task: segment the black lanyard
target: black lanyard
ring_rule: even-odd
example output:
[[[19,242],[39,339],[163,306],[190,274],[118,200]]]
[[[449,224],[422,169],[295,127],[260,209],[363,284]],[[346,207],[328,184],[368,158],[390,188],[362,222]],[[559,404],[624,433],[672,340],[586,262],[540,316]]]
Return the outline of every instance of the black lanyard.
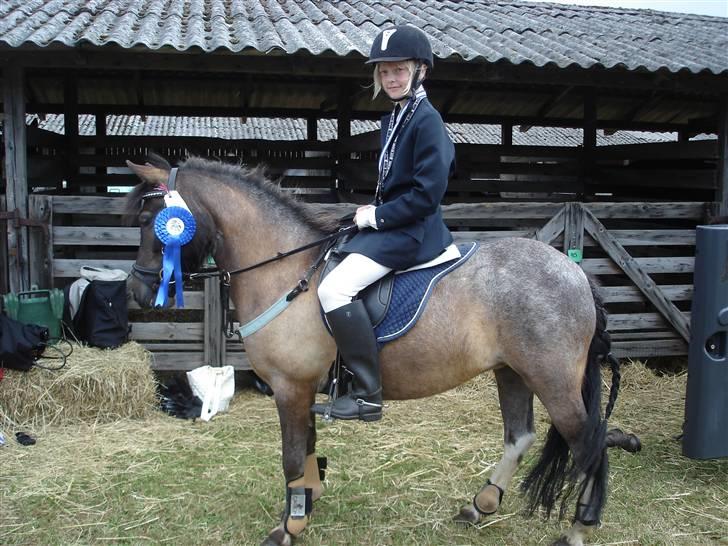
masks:
[[[422,100],[426,95],[423,90],[415,95],[415,99],[408,102],[404,116],[400,124],[396,122],[399,116],[398,109],[399,105],[396,105],[394,110],[390,118],[384,147],[382,151],[382,160],[380,164],[379,175],[375,195],[375,202],[380,205],[382,198],[382,189],[384,181],[389,173],[394,160],[397,142],[402,130],[411,119]]]

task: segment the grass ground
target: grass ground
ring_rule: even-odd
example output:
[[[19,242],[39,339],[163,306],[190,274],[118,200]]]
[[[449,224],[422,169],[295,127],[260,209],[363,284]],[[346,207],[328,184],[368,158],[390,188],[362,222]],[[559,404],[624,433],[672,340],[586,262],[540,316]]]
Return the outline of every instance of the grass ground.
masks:
[[[280,435],[273,401],[250,390],[237,393],[230,410],[207,423],[178,420],[160,413],[144,420],[120,420],[108,424],[47,427],[36,431],[38,444],[25,448],[12,441],[0,449],[0,545],[71,544],[257,544],[276,523],[284,501],[284,486],[280,464]],[[330,458],[324,497],[316,503],[313,518],[299,545],[545,545],[570,523],[523,516],[523,499],[514,491],[507,492],[500,512],[477,527],[462,527],[450,521],[461,505],[476,493],[501,455],[502,435],[495,385],[492,376],[484,376],[448,393],[425,400],[392,403],[381,422],[319,424],[318,453]],[[728,544],[728,460],[696,461],[680,456],[681,444],[673,438],[681,429],[686,375],[658,375],[638,363],[625,366],[621,394],[610,424],[640,435],[644,449],[637,455],[611,450],[610,495],[602,526],[592,538],[591,544],[680,545]],[[548,424],[544,410],[537,405],[539,440],[528,456],[535,457]],[[516,486],[525,472],[518,470]]]

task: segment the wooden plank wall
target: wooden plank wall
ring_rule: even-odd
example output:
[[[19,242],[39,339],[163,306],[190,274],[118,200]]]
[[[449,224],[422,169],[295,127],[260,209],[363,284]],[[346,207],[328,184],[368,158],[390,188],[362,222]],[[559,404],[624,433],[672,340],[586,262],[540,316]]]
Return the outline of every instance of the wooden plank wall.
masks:
[[[243,164],[252,168],[263,166],[268,177],[277,181],[285,188],[296,189],[297,193],[306,194],[319,201],[332,201],[335,197],[334,187],[335,167],[334,142],[302,141],[233,140],[189,137],[135,137],[113,136],[79,136],[79,150],[70,160],[78,166],[78,172],[72,177],[67,187],[83,191],[90,189],[103,192],[110,186],[127,186],[136,184],[139,180],[125,168],[127,159],[136,163],[144,163],[152,152],[162,156],[174,165],[190,156],[196,156]],[[42,161],[50,164],[39,174],[44,177],[53,163],[59,171],[63,161],[68,160],[57,153],[61,140],[36,131],[31,134],[30,141],[31,149]],[[60,189],[60,179],[56,177],[51,183]]]
[[[594,164],[587,177],[583,171],[581,147],[456,144],[457,170],[449,185],[446,203],[514,200],[558,201],[589,200],[625,201],[660,200],[713,201],[717,190],[717,173],[718,149],[717,140],[598,146],[594,153]],[[71,182],[70,187],[104,189],[108,186],[134,185],[135,179],[129,172],[119,172],[127,159],[144,163],[148,152],[156,152],[174,164],[190,154],[253,166],[265,165],[270,177],[279,180],[283,187],[294,188],[309,201],[328,202],[339,200],[361,202],[373,193],[377,176],[376,162],[379,145],[379,132],[371,132],[329,142],[307,141],[231,140],[188,137],[155,137],[87,136],[79,137],[79,153],[71,159],[80,169]],[[36,130],[28,134],[32,154],[31,173],[49,180],[53,165],[57,174],[62,171],[63,154],[57,153],[63,137]],[[60,190],[60,178],[56,175],[52,182]]]
[[[477,202],[501,200],[538,200],[561,201],[592,199],[615,201],[666,200],[713,201],[717,187],[716,163],[718,156],[717,140],[657,143],[596,147],[593,167],[586,177],[582,170],[581,147],[564,147],[456,144],[457,172],[448,186],[447,202]],[[377,139],[360,135],[350,144],[342,143],[350,153],[341,161],[337,171],[340,189],[345,192],[372,194],[376,185]]]
[[[600,221],[682,313],[688,314],[692,290],[692,278],[696,224],[704,218],[709,205],[700,202],[648,203],[605,203],[584,204]],[[123,197],[101,196],[54,196],[32,195],[31,211],[50,211],[50,239],[45,261],[46,270],[34,273],[34,278],[45,277],[55,286],[60,287],[77,279],[81,265],[129,270],[138,244],[138,228],[122,226]],[[600,290],[610,312],[609,329],[615,342],[615,355],[636,357],[686,354],[686,344],[621,269],[588,234],[584,234],[582,268],[601,282]],[[215,286],[186,286],[185,295],[187,310],[143,311],[131,305],[132,337],[154,352],[156,369],[188,369],[205,363],[205,318],[203,310],[214,304]],[[560,250],[565,245],[563,232],[568,216],[563,203],[519,202],[463,203],[444,206],[444,215],[457,240],[477,240],[483,243],[508,236],[544,237]],[[248,366],[241,343],[234,340],[225,344],[226,362],[242,370]],[[307,205],[317,210],[342,215],[354,208],[352,204],[317,204]],[[559,233],[556,237],[545,237],[544,231]]]

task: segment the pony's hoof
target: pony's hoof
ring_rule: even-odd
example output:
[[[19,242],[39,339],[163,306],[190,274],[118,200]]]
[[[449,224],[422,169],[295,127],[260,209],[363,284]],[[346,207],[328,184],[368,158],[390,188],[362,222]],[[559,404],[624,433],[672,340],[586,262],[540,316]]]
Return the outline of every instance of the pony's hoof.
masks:
[[[617,428],[607,431],[606,442],[607,447],[619,447],[624,450],[631,453],[635,453],[641,451],[641,441],[636,435],[629,433],[625,433],[621,430]]]
[[[461,508],[458,514],[454,515],[452,519],[454,522],[462,524],[474,525],[478,523],[480,518],[480,514],[475,509],[472,505],[466,505]]]
[[[293,542],[292,536],[284,531],[281,527],[275,528],[261,544],[261,546],[292,546]]]

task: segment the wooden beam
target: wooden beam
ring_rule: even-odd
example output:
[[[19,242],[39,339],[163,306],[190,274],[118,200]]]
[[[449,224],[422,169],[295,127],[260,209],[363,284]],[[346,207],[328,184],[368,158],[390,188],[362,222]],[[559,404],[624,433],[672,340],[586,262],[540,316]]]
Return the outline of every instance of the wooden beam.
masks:
[[[78,150],[79,124],[78,85],[78,80],[73,76],[69,75],[64,78],[64,106],[63,110],[64,118],[64,138],[66,160],[65,177],[68,188],[73,188],[76,184],[76,178],[78,174],[78,165],[73,159]]]
[[[351,121],[352,117],[351,110],[350,87],[349,83],[341,82],[338,95],[337,137],[337,143],[348,140],[351,136]],[[332,177],[331,189],[332,194],[337,191],[347,191],[346,178],[339,178],[337,168],[337,176]],[[341,164],[349,154],[337,148],[336,156],[337,160],[337,164]]]
[[[7,251],[7,241],[6,230],[0,230],[0,291],[2,294],[9,292],[8,281],[8,261],[9,255]],[[0,211],[6,211],[6,197],[4,194],[0,194]]]
[[[204,357],[205,363],[214,366],[221,366],[225,364],[224,350],[225,342],[225,338],[223,332],[224,325],[222,321],[223,303],[221,296],[221,282],[219,277],[211,277],[204,280],[204,321],[203,325],[204,347]]]
[[[590,234],[602,247],[613,260],[642,292],[645,296],[670,323],[675,328],[685,341],[689,341],[690,337],[689,321],[685,316],[667,297],[647,273],[638,263],[608,231],[605,227],[587,207],[583,207],[584,215],[584,227]]]
[[[106,113],[97,113],[95,116],[95,132],[97,136],[106,136],[107,132]],[[97,166],[95,169],[95,174],[98,175],[103,176],[107,174],[107,166]],[[102,156],[105,155],[105,149],[102,147],[96,147],[95,153]],[[106,191],[106,186],[97,186],[96,191],[102,193]]]
[[[351,87],[348,83],[342,82],[339,87],[338,98],[337,127],[337,140],[345,139],[351,136],[351,121],[352,117],[351,112]]]
[[[716,201],[719,203],[718,210],[720,216],[725,217],[728,213],[728,93],[722,97],[722,102],[718,122],[719,126],[718,139],[717,190]]]
[[[595,167],[595,158],[597,139],[597,98],[595,89],[584,89],[583,124],[583,139],[582,150],[581,173],[580,179],[589,194],[588,185],[593,182],[593,178]]]
[[[536,231],[535,239],[550,245],[564,230],[564,221],[565,209],[562,205],[558,211],[549,221]]]
[[[170,48],[141,52],[109,44],[99,48],[89,45],[71,50],[49,51],[45,48],[21,51],[4,50],[0,55],[0,64],[14,64],[43,69],[107,70],[112,66],[119,69],[159,70],[177,72],[199,72],[202,65],[208,73],[223,73],[280,74],[288,76],[309,77],[331,76],[368,79],[363,64],[364,58],[357,54],[347,57],[328,55],[313,56],[306,53],[276,56],[224,51],[202,53],[197,50],[181,52]],[[554,66],[535,67],[525,63],[514,65],[507,63],[494,64],[479,60],[468,62],[438,59],[437,66],[430,79],[434,81],[444,81],[504,83],[509,82],[523,84],[533,83],[564,86],[591,86],[599,88],[661,90],[670,91],[681,90],[705,93],[707,89],[715,93],[728,92],[728,80],[721,75],[705,74],[676,74],[666,77],[663,72],[632,71],[618,67],[611,68],[595,67],[588,69],[578,67],[562,68]]]
[[[564,237],[563,250],[575,263],[580,263],[583,258],[584,236],[584,217],[583,208],[580,203],[574,202],[565,204],[564,215]]]
[[[501,126],[501,145],[506,146],[512,146],[513,142],[513,125],[508,123],[502,123]]]
[[[700,141],[678,142],[673,141],[667,142],[602,146],[598,147],[596,151],[596,159],[601,160],[666,160],[671,159],[675,160],[692,159],[718,160],[718,142],[714,140],[702,140]]]
[[[318,141],[318,132],[317,130],[318,126],[317,124],[318,120],[316,116],[307,116],[307,141]]]
[[[24,80],[25,76],[24,69],[19,66],[5,66],[3,75],[4,87],[4,138],[6,211],[16,211],[21,218],[28,218],[28,187]],[[28,290],[30,286],[28,254],[28,236],[26,227],[19,226],[9,219],[5,224],[8,259],[8,287],[10,291],[17,292]]]
[[[96,114],[101,112],[111,115],[205,116],[228,117],[301,118],[316,116],[321,119],[336,119],[339,114],[336,109],[267,107],[250,107],[246,108],[234,107],[175,105],[146,105],[142,107],[128,104],[81,104],[78,112],[82,114]],[[456,123],[503,124],[554,127],[579,128],[583,127],[583,120],[579,118],[539,118],[535,116],[525,116],[458,113],[443,115],[444,122]],[[678,123],[646,122],[614,120],[597,120],[596,127],[602,129],[671,132],[683,130],[687,125]],[[26,105],[28,113],[63,113],[63,105],[58,103],[34,103]],[[352,109],[350,115],[351,119],[360,120],[379,120],[383,114],[380,109],[362,110]],[[710,132],[714,130],[711,124],[706,123],[705,127],[692,129],[699,132]]]
[[[49,229],[31,228],[29,235],[29,272],[30,284],[43,288],[49,288],[53,286],[52,270],[53,254],[52,203],[52,197],[48,195],[31,195],[29,199],[29,217],[33,220],[45,224]]]

